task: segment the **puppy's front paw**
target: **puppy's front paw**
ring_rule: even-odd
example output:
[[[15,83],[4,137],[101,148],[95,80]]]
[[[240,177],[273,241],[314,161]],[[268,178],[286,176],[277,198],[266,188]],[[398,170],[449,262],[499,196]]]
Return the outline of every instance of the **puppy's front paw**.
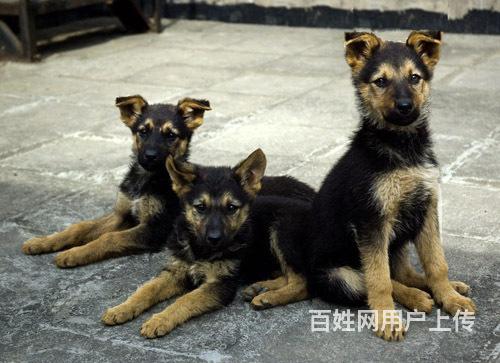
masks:
[[[176,326],[175,324],[171,322],[168,318],[163,317],[158,314],[155,314],[147,321],[142,325],[141,331],[141,335],[147,338],[157,338],[165,335],[171,332]]]
[[[28,255],[33,255],[45,253],[52,252],[52,247],[49,241],[46,237],[35,237],[25,242],[22,246],[22,252]]]
[[[406,333],[406,329],[404,320],[398,316],[390,316],[390,313],[384,317],[383,313],[384,312],[380,311],[378,316],[377,327],[375,331],[376,335],[387,341],[402,341],[404,338]]]
[[[56,255],[54,261],[57,266],[61,268],[69,268],[88,264],[85,254],[80,250],[84,247],[75,247],[71,249],[60,253]]]
[[[443,298],[442,305],[444,311],[451,315],[455,315],[459,311],[466,311],[471,312],[475,314],[476,310],[476,307],[473,301],[469,298],[461,295],[453,290],[453,293],[448,294]]]
[[[125,304],[120,304],[120,305],[107,309],[103,315],[102,314],[101,320],[104,324],[112,326],[113,325],[122,324],[133,319],[138,315],[134,309],[129,306]]]

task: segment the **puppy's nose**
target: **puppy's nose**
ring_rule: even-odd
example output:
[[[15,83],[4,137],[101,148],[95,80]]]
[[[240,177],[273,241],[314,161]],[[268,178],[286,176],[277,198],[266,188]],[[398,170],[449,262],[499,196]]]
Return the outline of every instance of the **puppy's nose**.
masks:
[[[210,244],[214,245],[214,246],[218,244],[222,238],[222,234],[221,232],[217,230],[212,230],[214,231],[209,231],[207,234],[207,239]]]
[[[147,149],[144,154],[147,160],[152,161],[156,160],[158,156],[158,154],[156,150],[151,149]]]
[[[404,98],[406,99],[401,99],[396,102],[396,106],[398,110],[401,114],[406,115],[410,113],[413,109],[413,105],[411,100]]]

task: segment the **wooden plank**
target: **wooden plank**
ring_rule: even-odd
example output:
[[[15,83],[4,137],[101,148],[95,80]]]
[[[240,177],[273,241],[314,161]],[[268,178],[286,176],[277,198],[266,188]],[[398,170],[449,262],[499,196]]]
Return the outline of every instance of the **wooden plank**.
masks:
[[[161,20],[163,16],[163,6],[164,0],[156,0],[155,3],[154,21],[155,25],[155,30],[158,34],[162,32],[162,27]]]
[[[35,14],[44,14],[52,12],[68,10],[78,8],[80,7],[106,3],[106,0],[31,0],[32,7]],[[0,0],[0,15],[20,15],[20,10],[19,12],[21,0]]]
[[[69,10],[91,5],[102,4],[106,3],[106,0],[34,0],[34,4],[37,14],[46,14],[52,12],[60,11]]]
[[[20,0],[0,0],[0,15],[19,15],[19,10]]]
[[[37,44],[39,48],[50,44],[64,42],[71,38],[75,38],[98,33],[111,33],[119,29],[122,29],[122,25],[118,19],[111,17],[96,17],[75,21],[54,27],[52,27],[41,29],[37,32],[38,38]]]
[[[9,56],[22,57],[22,46],[18,38],[4,22],[0,20],[0,57],[5,56]]]
[[[35,18],[31,2],[31,0],[20,0],[20,12],[19,16],[20,36],[23,49],[23,57],[30,61],[34,61],[37,55],[36,44]]]

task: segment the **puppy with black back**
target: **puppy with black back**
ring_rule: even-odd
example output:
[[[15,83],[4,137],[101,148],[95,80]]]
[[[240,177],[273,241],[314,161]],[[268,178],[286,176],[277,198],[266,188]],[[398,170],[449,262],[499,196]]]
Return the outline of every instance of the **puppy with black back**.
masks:
[[[207,167],[179,161],[169,156],[166,166],[173,182],[171,186],[180,199],[181,210],[167,243],[170,253],[164,270],[156,277],[143,285],[124,302],[106,311],[101,320],[108,325],[121,324],[134,318],[157,303],[175,296],[180,296],[163,311],[154,315],[142,325],[141,335],[152,338],[163,336],[193,317],[221,308],[233,301],[238,286],[263,279],[260,283],[252,285],[245,291],[245,296],[251,300],[254,307],[260,309],[301,300],[308,296],[304,271],[304,266],[300,251],[306,239],[304,224],[308,224],[314,191],[309,186],[289,177],[263,177],[267,162],[264,153],[259,149],[232,168],[228,167]],[[270,195],[260,194],[266,185]]]
[[[475,306],[471,299],[463,296],[470,289],[465,283],[448,281],[448,268],[441,243],[438,209],[439,195],[439,171],[429,128],[429,106],[430,84],[435,67],[439,60],[441,44],[441,32],[413,31],[404,43],[384,41],[372,33],[345,33],[346,60],[351,69],[361,119],[359,128],[354,134],[349,147],[324,180],[313,206],[309,282],[310,292],[328,301],[359,305],[367,304],[377,315],[375,331],[377,335],[387,340],[402,340],[405,333],[404,322],[396,315],[390,324],[385,324],[385,312],[394,311],[394,299],[409,308],[429,312],[434,302],[426,291],[431,293],[434,300],[447,312],[452,315],[460,311],[475,312]],[[410,242],[415,246],[425,274],[416,273],[409,260],[408,249]]]
[[[55,256],[55,262],[58,267],[65,268],[84,265],[110,258],[148,251],[158,251],[165,241],[180,210],[178,196],[172,191],[170,178],[164,167],[167,156],[186,161],[189,155],[189,144],[194,131],[203,123],[204,112],[211,109],[208,101],[189,98],[182,99],[176,104],[149,104],[142,96],[137,96],[119,97],[115,100],[123,122],[132,131],[132,157],[129,169],[120,185],[118,194],[113,211],[100,218],[73,224],[63,231],[46,236],[33,238],[23,244],[22,248],[23,252],[30,255],[54,252],[66,249]]]

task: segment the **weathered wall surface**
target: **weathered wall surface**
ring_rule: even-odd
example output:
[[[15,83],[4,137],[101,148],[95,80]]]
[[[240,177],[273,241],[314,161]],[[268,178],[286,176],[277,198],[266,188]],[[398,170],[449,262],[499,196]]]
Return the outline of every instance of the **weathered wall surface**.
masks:
[[[167,4],[164,15],[168,18],[178,18],[221,21],[229,22],[314,27],[341,28],[402,29],[438,29],[446,32],[500,34],[500,0],[363,0],[165,0]]]
[[[446,14],[451,19],[458,19],[463,18],[466,14],[472,10],[481,10],[500,11],[500,0],[450,0],[446,1],[434,0],[173,0],[168,3],[179,4],[189,4],[230,5],[244,5],[251,4],[264,7],[310,8],[317,6],[325,6],[338,9],[347,10],[368,10],[391,11],[400,11],[416,9]]]

